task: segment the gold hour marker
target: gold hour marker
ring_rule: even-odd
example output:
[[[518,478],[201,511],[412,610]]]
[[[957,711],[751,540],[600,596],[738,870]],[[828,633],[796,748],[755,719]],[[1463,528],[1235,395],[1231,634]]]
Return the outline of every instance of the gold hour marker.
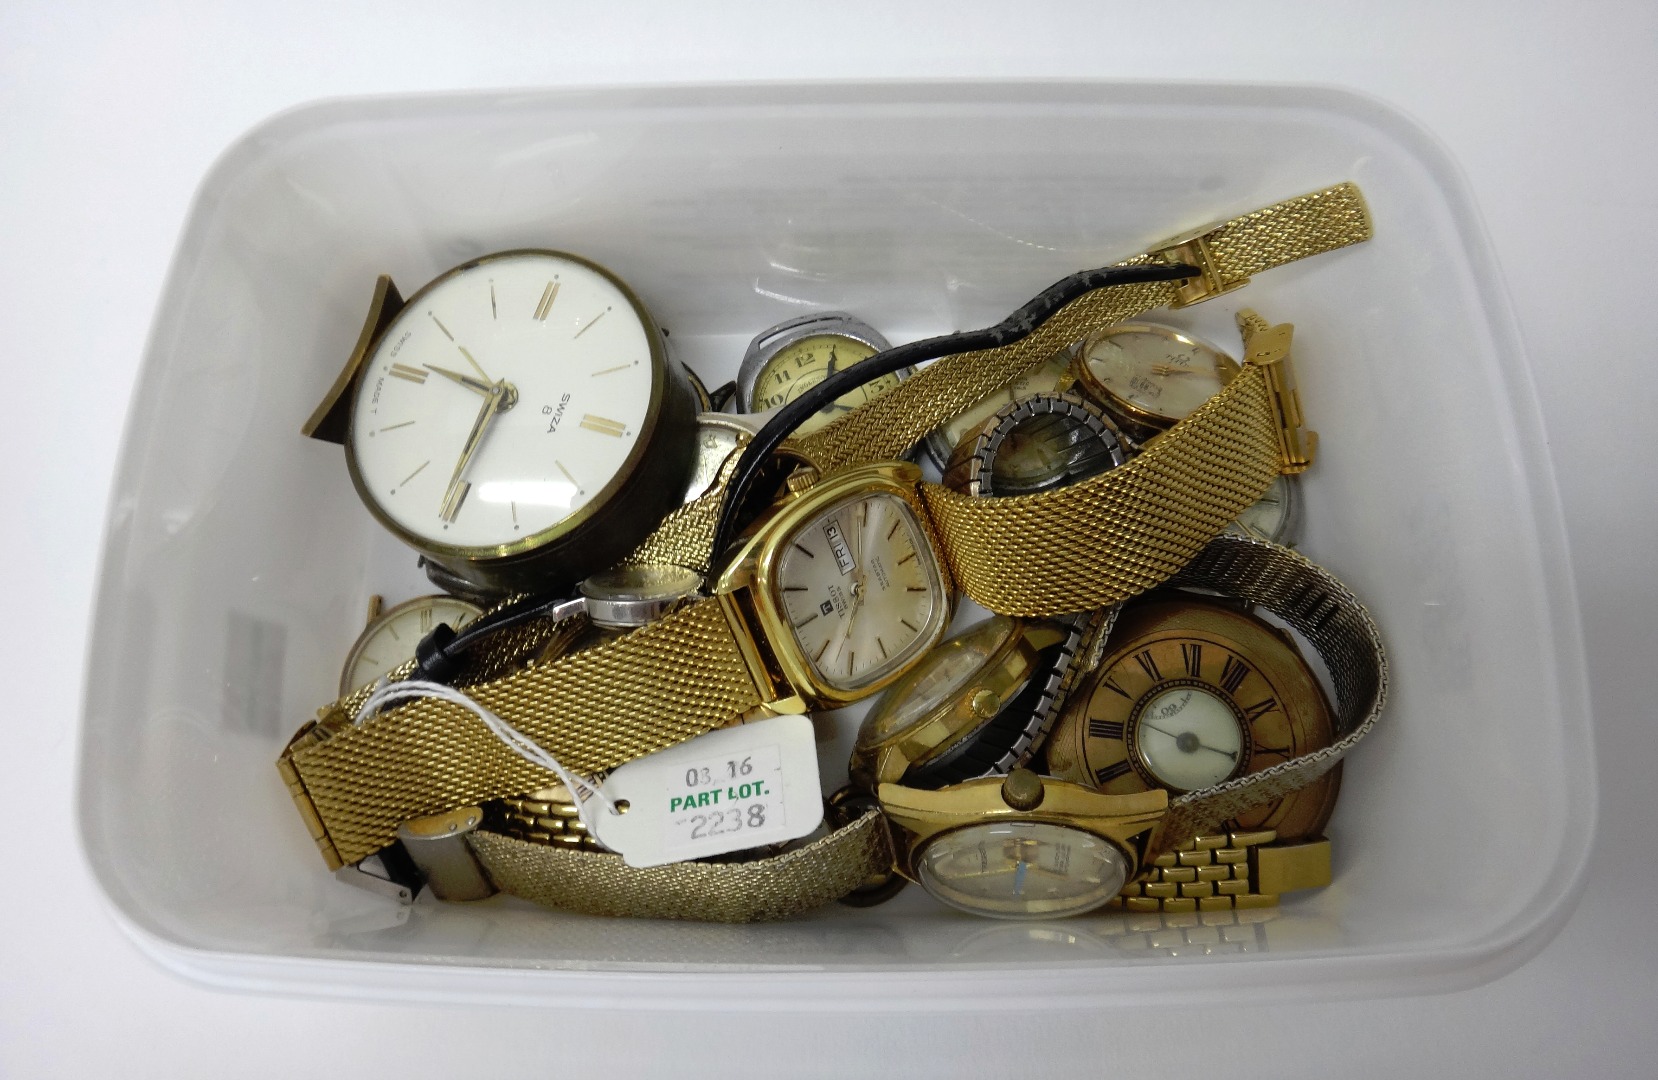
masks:
[[[414,470],[399,486],[405,486],[411,481],[425,468],[431,463],[429,459]]]
[[[898,561],[897,566],[916,558],[917,553],[913,549],[911,553]]]
[[[424,608],[419,613],[419,622],[422,633],[427,633],[433,628],[433,611],[429,608]]]
[[[432,313],[428,312],[429,316],[433,321],[449,340],[454,341],[453,335],[447,329],[443,323]]]
[[[826,651],[829,642],[826,638],[817,652],[812,657],[814,663],[818,662]]]
[[[545,321],[556,298],[559,288],[559,284],[556,280],[548,282],[535,310],[534,318],[539,321]]]
[[[384,432],[412,425],[417,421],[411,420],[388,426],[379,429],[380,432]]]
[[[394,623],[388,623],[385,628],[388,633],[396,640],[401,641],[400,635],[396,632]]]
[[[600,320],[610,309],[606,308],[585,325],[574,335],[572,340],[578,338]]]
[[[813,612],[804,619],[799,622],[793,624],[795,629],[799,629],[813,621],[820,616],[817,612]],[[824,644],[827,645],[827,640]]]
[[[902,523],[902,520],[896,520],[886,536],[886,540],[891,540],[892,537],[896,532]]]
[[[632,364],[622,364],[616,366],[593,372],[591,376],[596,376],[611,373],[629,368]]]
[[[918,633],[919,631],[917,627],[912,624],[906,619],[901,618],[899,621],[913,633]]]
[[[576,489],[578,494],[585,494],[580,485],[561,462],[556,459],[553,462],[560,472]]]
[[[428,374],[425,370],[406,365],[393,363],[390,367],[388,374],[418,384],[425,384]]]
[[[516,509],[516,501],[510,503],[510,508],[513,525],[518,526],[518,521]]]
[[[622,437],[627,429],[623,423],[591,414],[584,414],[579,426],[604,434],[616,437]]]
[[[881,651],[882,659],[888,659],[888,653],[883,640],[877,635],[877,644]]]

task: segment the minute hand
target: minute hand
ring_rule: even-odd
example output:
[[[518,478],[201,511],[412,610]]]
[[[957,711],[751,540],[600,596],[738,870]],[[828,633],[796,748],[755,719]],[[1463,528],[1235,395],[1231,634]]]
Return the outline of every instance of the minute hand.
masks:
[[[448,485],[440,511],[440,518],[447,522],[454,522],[467,489],[462,482],[462,477],[491,423],[499,411],[506,394],[506,383],[498,382],[490,387],[489,394],[479,412]]]

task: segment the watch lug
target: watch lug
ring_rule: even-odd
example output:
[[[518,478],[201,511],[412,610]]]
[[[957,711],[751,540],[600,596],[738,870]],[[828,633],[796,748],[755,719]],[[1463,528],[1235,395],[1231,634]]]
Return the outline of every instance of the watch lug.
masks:
[[[356,344],[344,367],[325,396],[302,427],[302,435],[343,445],[349,428],[349,407],[352,387],[373,344],[388,324],[405,306],[404,300],[389,276],[379,275],[368,313]]]

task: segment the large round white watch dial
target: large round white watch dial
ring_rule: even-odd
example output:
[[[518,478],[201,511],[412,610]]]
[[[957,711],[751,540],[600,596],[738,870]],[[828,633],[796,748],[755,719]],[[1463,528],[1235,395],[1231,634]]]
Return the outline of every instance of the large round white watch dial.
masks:
[[[839,690],[853,690],[875,683],[905,666],[941,636],[950,602],[929,543],[912,511],[902,499],[883,492],[847,498],[823,512],[792,536],[780,559],[776,578],[784,612],[793,630],[797,645],[820,681]]]
[[[363,366],[351,417],[349,461],[361,494],[389,525],[416,544],[444,553],[475,557],[521,550],[583,517],[628,471],[639,453],[653,404],[654,371],[660,351],[646,316],[620,283],[592,263],[554,252],[508,252],[461,266],[418,293],[384,331]]]

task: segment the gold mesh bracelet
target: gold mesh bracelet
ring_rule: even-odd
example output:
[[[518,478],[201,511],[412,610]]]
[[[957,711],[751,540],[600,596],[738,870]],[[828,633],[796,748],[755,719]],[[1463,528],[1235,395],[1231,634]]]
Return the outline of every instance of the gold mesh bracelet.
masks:
[[[1244,285],[1253,274],[1290,262],[1370,239],[1372,229],[1366,205],[1356,184],[1343,183],[1284,201],[1160,245],[1119,265],[1155,262],[1182,263],[1198,267],[1202,276],[1186,283],[1153,283],[1097,289],[1068,303],[1027,337],[1006,346],[946,356],[850,413],[798,440],[798,451],[826,474],[850,465],[896,459],[941,424],[1006,385],[1033,366],[1090,333],[1164,305],[1186,306]],[[725,486],[719,483],[693,503],[672,514],[627,560],[635,563],[670,562],[706,573],[711,561],[710,546]]]
[[[1247,364],[1224,390],[1126,464],[1070,486],[1033,495],[1004,498],[974,498],[934,484],[923,484],[922,494],[957,586],[974,600],[1000,615],[1048,615],[1105,607],[1141,592],[1175,573],[1264,492],[1281,471],[1280,434],[1265,368]]]
[[[485,831],[476,832],[468,838],[473,852],[494,883],[503,891],[545,906],[593,915],[737,922],[776,920],[799,914],[839,898],[891,867],[892,855],[888,831],[882,814],[873,811],[802,848],[771,857],[744,862],[688,862],[643,869],[629,867],[619,855],[543,845]]]
[[[723,726],[759,703],[760,697],[717,600],[705,600],[613,642],[466,689],[476,701],[545,748],[570,770],[590,775]],[[278,765],[330,868],[356,862],[394,841],[398,825],[409,819],[548,787],[558,778],[509,749],[467,709],[433,698],[389,710],[354,726],[342,709],[301,731]]]

